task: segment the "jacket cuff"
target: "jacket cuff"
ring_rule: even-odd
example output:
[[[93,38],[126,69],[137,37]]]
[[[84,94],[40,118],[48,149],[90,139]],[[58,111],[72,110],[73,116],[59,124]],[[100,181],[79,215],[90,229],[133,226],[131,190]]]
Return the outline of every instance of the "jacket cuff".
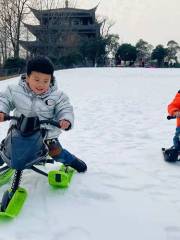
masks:
[[[168,111],[171,116],[177,111],[180,109],[177,108],[172,108],[172,109]]]

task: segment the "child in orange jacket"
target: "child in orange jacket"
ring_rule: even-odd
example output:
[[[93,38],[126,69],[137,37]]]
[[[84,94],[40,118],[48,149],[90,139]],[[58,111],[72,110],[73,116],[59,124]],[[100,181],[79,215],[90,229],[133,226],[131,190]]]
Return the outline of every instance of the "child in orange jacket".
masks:
[[[177,117],[177,127],[180,127],[180,90],[179,90],[172,102],[168,105],[168,113],[171,115],[169,116],[173,116]]]
[[[173,100],[168,106],[168,112],[170,116],[173,116],[177,118],[176,121],[176,127],[177,125],[175,135],[173,139],[174,146],[173,146],[176,152],[180,151],[180,89],[177,94],[175,96]]]

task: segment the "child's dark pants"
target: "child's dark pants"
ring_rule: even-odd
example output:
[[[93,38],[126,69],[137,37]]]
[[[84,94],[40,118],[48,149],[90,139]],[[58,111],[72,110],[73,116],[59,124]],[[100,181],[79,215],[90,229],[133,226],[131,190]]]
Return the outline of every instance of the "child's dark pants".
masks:
[[[173,139],[173,141],[175,149],[178,149],[176,150],[180,151],[180,127],[177,127],[176,130],[175,135]]]

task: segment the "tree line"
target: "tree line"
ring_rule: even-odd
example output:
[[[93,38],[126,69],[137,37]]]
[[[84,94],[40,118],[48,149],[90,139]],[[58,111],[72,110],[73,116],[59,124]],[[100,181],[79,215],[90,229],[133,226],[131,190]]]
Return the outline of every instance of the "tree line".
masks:
[[[122,60],[124,61],[126,66],[126,62],[128,62],[129,66],[131,66],[135,64],[144,67],[144,66],[165,67],[180,67],[180,65],[178,59],[178,54],[180,51],[180,47],[178,43],[176,41],[172,40],[168,41],[167,46],[164,47],[162,44],[158,44],[155,48],[150,44],[142,39],[141,39],[134,45],[136,46],[130,45],[132,44],[125,43],[119,46],[117,51],[115,55],[116,65],[120,65]]]

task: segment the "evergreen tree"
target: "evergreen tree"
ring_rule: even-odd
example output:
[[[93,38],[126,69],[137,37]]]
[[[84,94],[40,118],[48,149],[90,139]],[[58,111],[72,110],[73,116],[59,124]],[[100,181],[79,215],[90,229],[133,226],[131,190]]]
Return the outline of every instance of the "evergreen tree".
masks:
[[[135,47],[130,44],[124,43],[126,44],[122,44],[118,49],[116,53],[116,62],[119,61],[120,58],[122,60],[125,61],[125,65],[128,60],[131,63],[128,65],[133,65],[137,57],[137,52],[136,47]]]
[[[153,60],[157,60],[157,65],[158,67],[162,67],[164,63],[164,60],[167,55],[167,49],[162,46],[164,45],[157,45],[155,49],[153,51],[151,57]]]

